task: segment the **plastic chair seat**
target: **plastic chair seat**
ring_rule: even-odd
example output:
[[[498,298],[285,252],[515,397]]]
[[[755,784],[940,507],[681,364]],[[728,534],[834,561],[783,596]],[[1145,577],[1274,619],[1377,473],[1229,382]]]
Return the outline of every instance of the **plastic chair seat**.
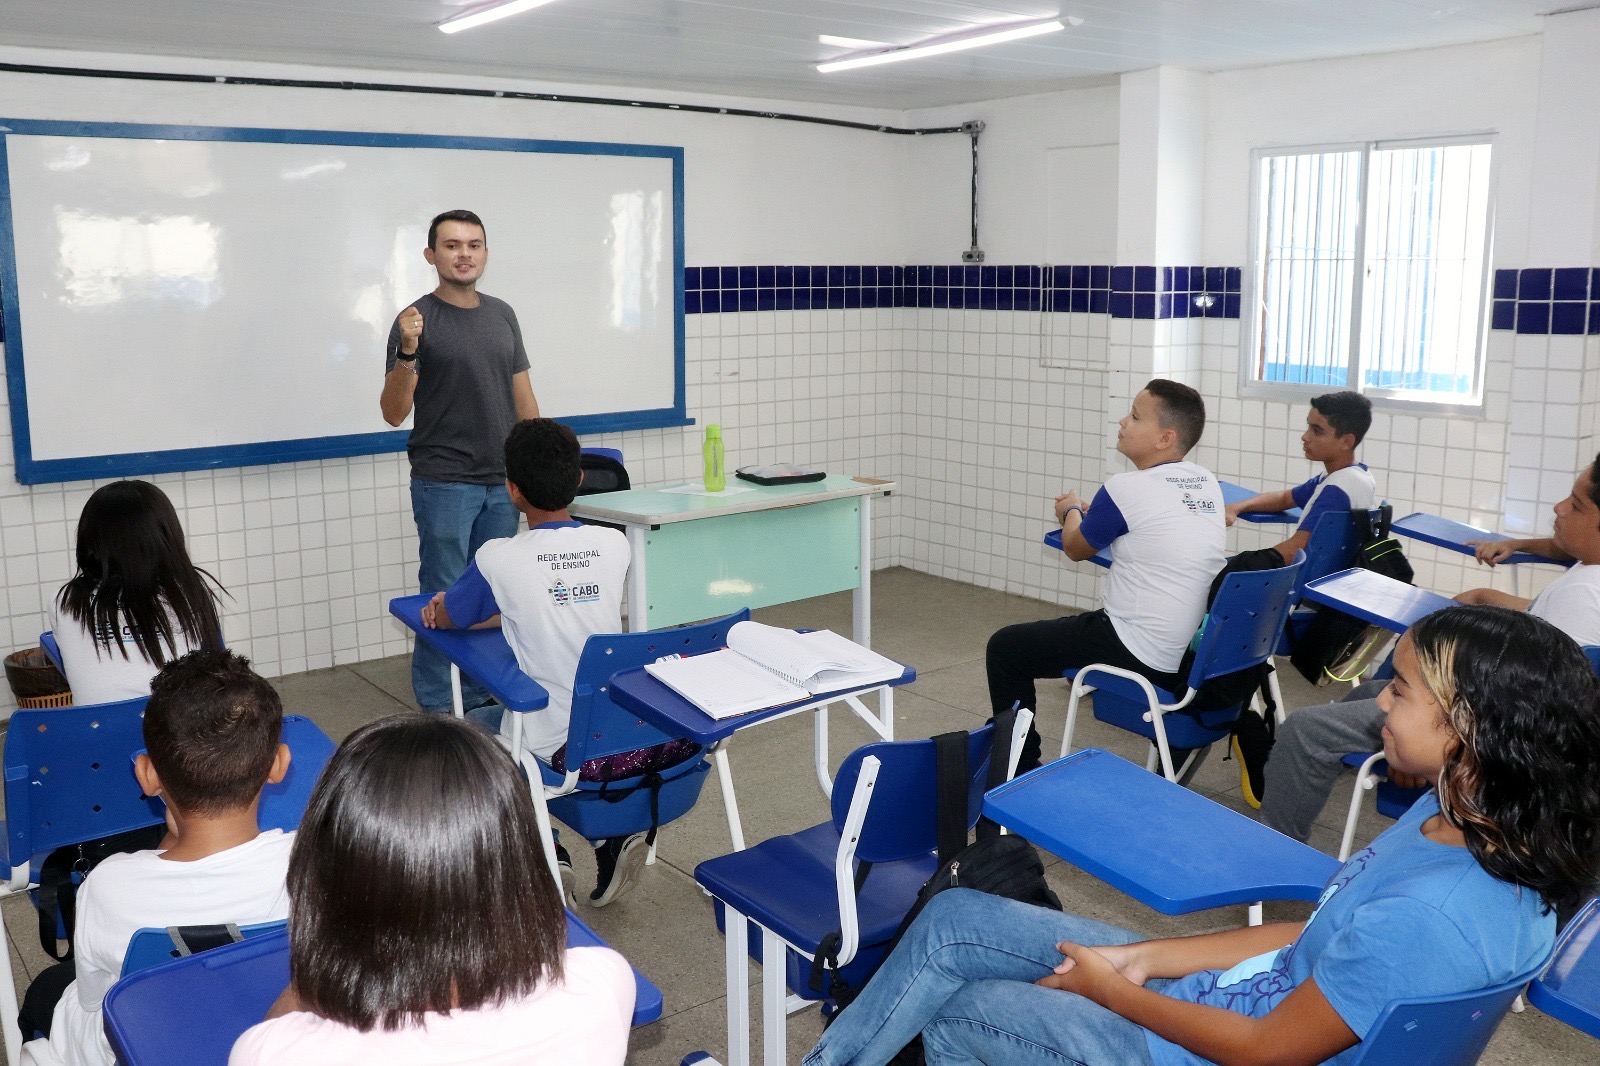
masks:
[[[631,778],[606,784],[606,792],[620,793],[632,789],[624,798],[611,802],[602,798],[602,782],[580,781],[574,792],[547,798],[551,815],[592,841],[636,833],[649,826],[651,797],[648,788],[636,788],[640,779]],[[660,824],[665,825],[687,814],[696,803],[712,766],[702,753],[660,773],[663,780],[656,803]],[[540,761],[540,771],[546,786],[559,787],[564,780]]]
[[[815,953],[823,938],[840,930],[840,916],[833,870],[841,836],[831,821],[701,863],[696,869],[696,878],[710,894],[809,954]],[[885,943],[894,935],[922,886],[938,867],[935,854],[873,865],[857,896],[860,943],[867,946]]]
[[[1144,691],[1135,683],[1119,676],[1096,675],[1092,708],[1095,719],[1154,740],[1153,726],[1144,718],[1149,712]],[[1197,748],[1228,738],[1239,711],[1236,706],[1204,712],[1178,711],[1165,714],[1164,719],[1169,745],[1180,748]],[[1152,685],[1160,704],[1178,703],[1177,695],[1159,686]],[[1079,671],[1071,670],[1062,675],[1068,679],[1075,679]]]

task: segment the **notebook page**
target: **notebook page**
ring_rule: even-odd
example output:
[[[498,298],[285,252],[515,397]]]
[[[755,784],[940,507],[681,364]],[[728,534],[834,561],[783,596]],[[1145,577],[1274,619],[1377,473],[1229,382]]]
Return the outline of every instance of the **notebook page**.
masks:
[[[645,670],[713,718],[718,719],[807,699],[811,695],[807,690],[791,684],[730,649],[723,649],[715,652],[647,664]]]
[[[750,622],[740,622],[731,627],[729,634],[730,648],[813,693],[836,691],[898,678],[903,674],[903,666],[830,631],[800,634],[791,630]]]

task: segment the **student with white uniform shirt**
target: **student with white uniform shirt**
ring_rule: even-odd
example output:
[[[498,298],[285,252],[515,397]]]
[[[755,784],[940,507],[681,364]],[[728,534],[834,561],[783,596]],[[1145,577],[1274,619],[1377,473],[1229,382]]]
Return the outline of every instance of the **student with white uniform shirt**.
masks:
[[[1168,379],[1154,379],[1136,396],[1128,414],[1118,423],[1117,448],[1137,469],[1112,476],[1087,504],[1072,490],[1056,498],[1055,513],[1062,526],[1062,549],[1071,560],[1082,561],[1109,547],[1113,564],[1105,580],[1101,610],[1002,628],[989,639],[986,664],[991,705],[996,715],[1016,704],[1037,710],[1035,679],[1060,676],[1064,670],[1098,662],[1133,670],[1170,689],[1183,686],[1176,670],[1204,614],[1209,585],[1223,564],[1225,552],[1224,507],[1220,489],[1211,472],[1184,459],[1200,438],[1205,422],[1204,401],[1194,389]],[[1041,746],[1037,731],[1030,731],[1018,770],[1038,766]]]
[[[127,480],[104,485],[90,496],[80,516],[76,538],[77,574],[62,588],[48,610],[48,624],[58,643],[65,674],[77,705],[107,703],[149,695],[151,678],[165,663],[195,649],[222,650],[223,642],[218,616],[215,579],[190,561],[176,511],[167,496],[150,482]]]
[[[1266,794],[1257,796],[1261,822],[1295,839],[1305,840],[1341,772],[1345,755],[1382,749],[1383,715],[1376,698],[1386,682],[1371,682],[1354,690],[1344,701],[1299,709],[1290,714],[1266,757],[1262,780]],[[1578,561],[1532,601],[1490,588],[1469,589],[1454,598],[1460,603],[1498,606],[1526,611],[1551,623],[1582,645],[1600,645],[1600,483],[1596,482],[1595,464],[1579,473],[1569,496],[1555,505],[1554,533],[1547,539],[1485,542],[1477,545],[1478,559],[1492,566],[1520,549],[1556,558],[1571,558]],[[1390,779],[1410,787],[1417,782],[1391,769]],[[1242,777],[1252,769],[1245,765]]]
[[[285,881],[294,835],[258,829],[258,807],[263,786],[283,780],[290,763],[289,749],[280,742],[283,714],[277,693],[242,658],[225,651],[197,651],[172,662],[156,676],[142,725],[147,752],[139,754],[133,770],[144,793],[166,800],[169,832],[160,849],[108,856],[85,878],[78,895],[74,942],[75,959],[45,970],[29,989],[22,1008],[23,1036],[47,1029],[47,1037],[23,1045],[23,1066],[111,1066],[115,1059],[103,1030],[103,999],[118,978],[132,934],[142,928],[233,923],[241,925],[284,919],[289,911]]]
[[[1232,525],[1239,514],[1257,511],[1274,512],[1300,506],[1303,514],[1294,534],[1275,547],[1286,563],[1292,561],[1298,551],[1304,550],[1318,521],[1326,514],[1347,514],[1354,509],[1368,510],[1377,504],[1375,480],[1367,467],[1355,460],[1355,452],[1372,423],[1371,402],[1359,393],[1346,391],[1321,395],[1311,400],[1301,441],[1306,459],[1323,464],[1324,472],[1295,487],[1257,495],[1227,506],[1227,525]]]

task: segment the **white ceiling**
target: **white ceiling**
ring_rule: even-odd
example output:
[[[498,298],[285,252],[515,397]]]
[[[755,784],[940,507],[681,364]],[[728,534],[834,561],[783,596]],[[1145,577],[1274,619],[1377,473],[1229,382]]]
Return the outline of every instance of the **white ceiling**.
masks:
[[[248,60],[374,70],[505,77],[571,84],[704,92],[743,97],[911,109],[1108,83],[1121,73],[1164,64],[1209,71],[1319,58],[1421,48],[1537,33],[1544,13],[1594,5],[1588,0],[999,0],[988,3],[940,0],[566,0],[455,36],[438,32],[433,24],[478,0],[0,0],[0,45],[222,60]],[[901,44],[994,23],[1059,15],[1081,16],[1083,25],[1060,34],[941,57],[824,76],[813,64],[845,51],[817,43],[819,33]]]

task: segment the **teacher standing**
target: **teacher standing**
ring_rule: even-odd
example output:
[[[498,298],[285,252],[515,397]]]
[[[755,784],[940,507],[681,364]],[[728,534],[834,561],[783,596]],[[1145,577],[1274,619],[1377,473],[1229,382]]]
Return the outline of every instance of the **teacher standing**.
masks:
[[[485,229],[477,214],[455,209],[438,215],[430,224],[424,258],[437,271],[439,286],[400,312],[390,332],[381,407],[385,422],[397,427],[416,409],[407,447],[411,465],[411,499],[420,542],[419,591],[431,593],[449,588],[486,541],[515,535],[519,518],[505,487],[503,442],[515,422],[540,416],[529,378],[529,364],[515,313],[506,302],[476,291],[488,259]],[[419,641],[414,645],[412,677],[415,700],[425,712],[444,713],[452,709],[448,662]],[[490,702],[485,691],[463,676],[463,705],[469,709]],[[499,710],[477,716],[493,729]]]

